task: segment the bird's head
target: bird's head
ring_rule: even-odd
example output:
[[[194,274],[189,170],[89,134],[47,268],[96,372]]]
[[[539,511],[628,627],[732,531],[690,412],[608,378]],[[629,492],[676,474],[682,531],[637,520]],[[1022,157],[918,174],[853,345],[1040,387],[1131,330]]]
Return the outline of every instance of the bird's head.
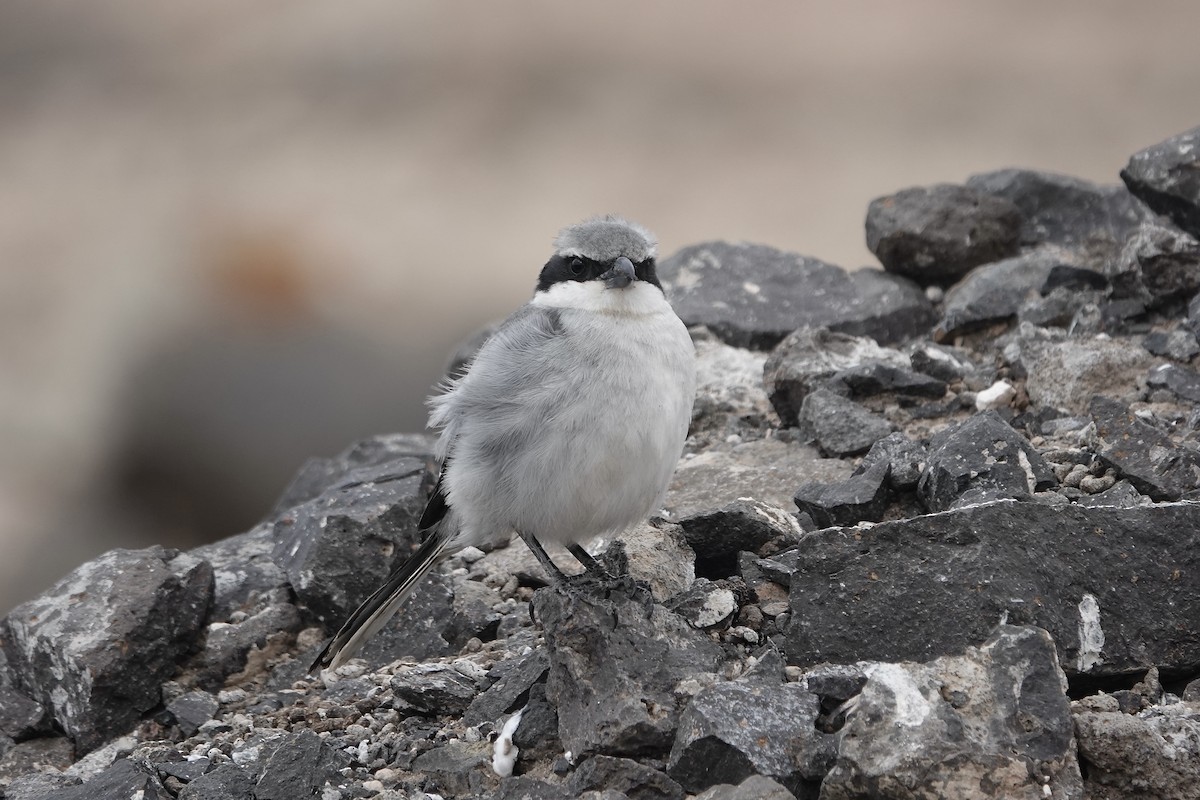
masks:
[[[624,289],[639,281],[661,288],[656,272],[657,243],[653,235],[643,227],[615,215],[608,215],[589,219],[562,230],[555,239],[555,253],[542,269],[537,288],[538,293],[564,282],[596,283],[613,290]]]

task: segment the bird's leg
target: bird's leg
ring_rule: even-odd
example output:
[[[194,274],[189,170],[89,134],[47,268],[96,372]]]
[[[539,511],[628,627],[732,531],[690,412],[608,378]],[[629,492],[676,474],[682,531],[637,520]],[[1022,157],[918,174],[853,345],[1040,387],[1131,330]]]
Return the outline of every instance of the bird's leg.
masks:
[[[567,583],[567,577],[553,562],[539,541],[533,536],[521,531],[517,532],[537,559],[553,583],[563,585]]]
[[[584,567],[586,571],[596,577],[609,581],[614,580],[614,576],[593,557],[580,545],[576,543],[571,543],[566,546],[568,550]]]

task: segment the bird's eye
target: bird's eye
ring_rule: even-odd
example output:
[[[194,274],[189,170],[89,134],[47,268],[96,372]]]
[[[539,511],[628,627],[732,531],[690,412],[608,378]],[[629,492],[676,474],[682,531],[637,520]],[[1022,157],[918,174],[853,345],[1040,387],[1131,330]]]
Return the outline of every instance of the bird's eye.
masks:
[[[578,257],[573,257],[569,263],[569,268],[572,274],[576,276],[581,275],[584,270],[584,261]]]

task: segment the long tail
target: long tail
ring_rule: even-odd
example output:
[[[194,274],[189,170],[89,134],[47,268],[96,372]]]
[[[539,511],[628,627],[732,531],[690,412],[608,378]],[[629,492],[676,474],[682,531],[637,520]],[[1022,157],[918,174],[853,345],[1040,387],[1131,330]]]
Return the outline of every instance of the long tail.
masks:
[[[309,669],[310,673],[322,668],[337,668],[350,659],[370,637],[386,624],[405,602],[421,578],[447,555],[446,548],[451,538],[446,531],[447,526],[440,526],[429,534],[417,552],[391,574],[386,582],[360,605],[318,656]]]

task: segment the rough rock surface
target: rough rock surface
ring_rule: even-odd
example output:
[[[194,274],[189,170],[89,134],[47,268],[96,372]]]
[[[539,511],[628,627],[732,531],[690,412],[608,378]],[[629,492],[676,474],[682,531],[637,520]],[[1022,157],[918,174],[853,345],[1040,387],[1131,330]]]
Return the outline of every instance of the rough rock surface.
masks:
[[[574,579],[554,588],[522,541],[485,543],[450,556],[356,658],[334,672],[307,674],[313,656],[354,605],[418,544],[415,523],[436,472],[429,435],[382,434],[305,465],[260,526],[187,553],[118,550],[95,559],[0,621],[0,791],[7,800],[112,797],[236,800],[257,798],[558,800],[816,798],[1196,797],[1200,753],[1200,367],[1200,250],[1192,224],[1190,132],[1133,158],[1123,188],[1019,169],[974,176],[962,187],[901,193],[905,214],[878,240],[917,262],[934,257],[941,276],[926,289],[893,272],[842,269],[770,247],[719,242],[696,245],[664,260],[662,272],[697,345],[698,389],[689,438],[657,519],[584,545],[616,579],[581,577],[579,563],[558,546],[549,555]],[[1017,209],[1019,235],[959,239],[963,222],[1010,221],[1007,209]]]
[[[1200,126],[1135,153],[1120,174],[1129,190],[1156,212],[1168,216],[1178,227],[1200,238],[1200,179],[1197,174],[1200,163]]]

